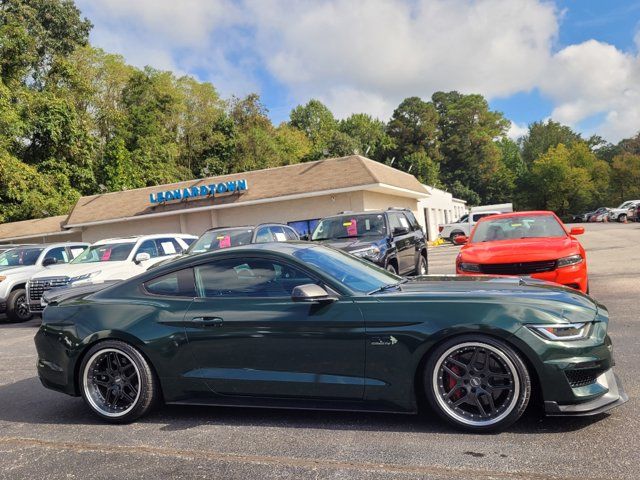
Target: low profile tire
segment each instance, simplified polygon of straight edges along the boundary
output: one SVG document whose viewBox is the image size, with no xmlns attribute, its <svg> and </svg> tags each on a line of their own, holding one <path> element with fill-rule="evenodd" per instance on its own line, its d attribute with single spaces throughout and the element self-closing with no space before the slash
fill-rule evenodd
<svg viewBox="0 0 640 480">
<path fill-rule="evenodd" d="M 415 273 L 417 275 L 427 275 L 428 273 L 428 263 L 427 259 L 425 255 L 421 254 L 419 258 L 417 267 Z"/>
<path fill-rule="evenodd" d="M 33 317 L 28 308 L 26 293 L 25 289 L 16 289 L 10 293 L 7 299 L 7 306 L 6 315 L 9 321 L 13 323 L 21 323 L 29 320 Z"/>
<path fill-rule="evenodd" d="M 392 263 L 389 263 L 386 268 L 386 270 L 396 275 L 398 274 L 398 273 L 395 267 Z"/>
<path fill-rule="evenodd" d="M 150 366 L 147 361 L 138 350 L 127 343 L 115 340 L 108 340 L 100 343 L 91 348 L 84 357 L 79 373 L 79 380 L 82 397 L 91 410 L 104 420 L 114 423 L 129 423 L 146 414 L 152 409 L 160 397 L 159 390 L 159 384 Z"/>
<path fill-rule="evenodd" d="M 526 409 L 531 395 L 531 380 L 525 364 L 517 353 L 505 343 L 494 338 L 480 335 L 465 335 L 447 341 L 438 347 L 431 355 L 426 364 L 423 378 L 426 396 L 432 408 L 444 419 L 456 427 L 469 431 L 486 432 L 504 429 L 519 419 Z"/>
</svg>

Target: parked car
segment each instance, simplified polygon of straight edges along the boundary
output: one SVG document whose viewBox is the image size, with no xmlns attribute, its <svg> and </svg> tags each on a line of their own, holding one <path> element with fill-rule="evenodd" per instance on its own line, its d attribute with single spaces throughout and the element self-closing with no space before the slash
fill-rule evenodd
<svg viewBox="0 0 640 480">
<path fill-rule="evenodd" d="M 533 385 L 537 383 L 540 402 L 548 415 L 597 415 L 628 400 L 614 372 L 607 310 L 585 295 L 541 281 L 488 277 L 467 278 L 427 276 L 404 279 L 349 254 L 305 241 L 248 245 L 182 258 L 90 295 L 85 292 L 49 305 L 43 315 L 43 323 L 35 337 L 38 376 L 45 387 L 83 398 L 91 411 L 108 422 L 128 423 L 148 413 L 158 402 L 192 404 L 415 412 L 424 394 L 435 412 L 454 425 L 471 431 L 501 430 L 516 421 L 531 402 Z"/>
<path fill-rule="evenodd" d="M 346 212 L 322 219 L 312 233 L 310 241 L 319 242 L 345 251 L 370 261 L 392 273 L 424 275 L 428 273 L 428 261 L 425 235 L 410 209 L 391 208 L 386 210 L 361 212 Z"/>
<path fill-rule="evenodd" d="M 254 226 L 230 227 L 220 227 L 212 228 L 204 232 L 191 246 L 185 253 L 192 254 L 255 243 L 277 242 L 297 240 L 301 239 L 295 230 L 287 225 L 275 223 L 267 223 Z"/>
<path fill-rule="evenodd" d="M 637 205 L 640 205 L 640 200 L 630 200 L 623 203 L 616 208 L 612 209 L 609 209 L 608 216 L 610 221 L 626 222 L 628 218 L 633 217 L 635 213 Z"/>
<path fill-rule="evenodd" d="M 89 243 L 73 242 L 18 247 L 10 249 L 0 254 L 0 314 L 5 313 L 10 322 L 23 322 L 29 320 L 32 316 L 28 308 L 28 304 L 25 287 L 31 277 L 39 272 L 48 272 L 56 265 L 65 264 L 79 255 L 88 247 Z"/>
<path fill-rule="evenodd" d="M 107 239 L 96 242 L 67 265 L 56 266 L 32 276 L 27 285 L 28 308 L 32 312 L 41 312 L 44 308 L 41 302 L 42 295 L 46 290 L 72 285 L 76 286 L 91 283 L 100 283 L 111 280 L 124 280 L 144 271 L 151 265 L 164 259 L 175 256 L 188 248 L 188 242 L 197 238 L 193 235 L 179 234 L 156 234 L 149 235 Z"/>
<path fill-rule="evenodd" d="M 4 244 L 0 245 L 0 254 L 5 252 L 5 251 L 21 247 L 30 246 L 33 244 Z"/>
<path fill-rule="evenodd" d="M 472 229 L 479 220 L 488 216 L 504 213 L 513 212 L 513 205 L 510 203 L 473 207 L 469 213 L 464 215 L 457 221 L 439 226 L 439 236 L 454 243 L 457 236 L 469 236 Z"/>
<path fill-rule="evenodd" d="M 545 211 L 531 211 L 497 215 L 481 220 L 476 226 L 470 238 L 460 251 L 456 260 L 456 273 L 463 275 L 476 275 L 480 274 L 529 276 L 533 278 L 550 281 L 588 293 L 589 289 L 586 252 L 575 236 L 584 233 L 584 227 L 573 227 L 569 231 L 553 212 Z"/>
<path fill-rule="evenodd" d="M 586 220 L 584 221 L 591 222 L 602 222 L 608 219 L 608 213 L 610 209 L 607 207 L 601 207 L 596 210 L 592 212 L 588 212 L 585 214 Z"/>
</svg>

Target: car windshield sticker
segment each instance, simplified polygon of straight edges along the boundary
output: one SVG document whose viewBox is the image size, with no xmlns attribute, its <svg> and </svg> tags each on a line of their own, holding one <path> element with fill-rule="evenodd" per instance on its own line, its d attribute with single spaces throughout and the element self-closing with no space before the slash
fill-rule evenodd
<svg viewBox="0 0 640 480">
<path fill-rule="evenodd" d="M 371 230 L 370 221 L 368 218 L 366 219 L 365 220 L 365 230 L 367 231 Z"/>
<path fill-rule="evenodd" d="M 351 222 L 345 222 L 344 225 L 347 226 L 347 235 L 350 236 L 357 236 L 357 220 L 354 218 L 349 221 Z"/>
<path fill-rule="evenodd" d="M 162 249 L 163 249 L 165 254 L 168 255 L 177 253 L 175 247 L 171 241 L 166 241 L 168 242 L 161 242 Z"/>
<path fill-rule="evenodd" d="M 101 257 L 101 261 L 109 261 L 111 254 L 111 248 L 110 248 L 106 250 L 105 250 Z"/>
<path fill-rule="evenodd" d="M 229 235 L 227 235 L 220 237 L 216 237 L 219 241 L 219 248 L 227 248 L 231 247 L 231 239 Z"/>
<path fill-rule="evenodd" d="M 409 225 L 408 222 L 405 217 L 401 216 L 399 218 L 401 224 L 403 228 L 409 229 Z"/>
<path fill-rule="evenodd" d="M 274 232 L 275 237 L 277 242 L 282 242 L 286 241 L 286 235 L 282 232 Z"/>
<path fill-rule="evenodd" d="M 79 247 L 75 248 L 71 248 L 72 257 L 74 258 L 76 257 L 84 251 L 86 249 L 83 247 Z"/>
</svg>

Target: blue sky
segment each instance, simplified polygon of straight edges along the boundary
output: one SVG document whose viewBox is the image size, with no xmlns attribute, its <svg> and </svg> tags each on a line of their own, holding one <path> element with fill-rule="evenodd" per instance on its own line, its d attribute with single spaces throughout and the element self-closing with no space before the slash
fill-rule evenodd
<svg viewBox="0 0 640 480">
<path fill-rule="evenodd" d="M 531 121 L 551 118 L 572 126 L 586 135 L 597 133 L 614 142 L 640 131 L 640 1 L 600 0 L 372 0 L 209 0 L 76 0 L 80 8 L 93 23 L 92 44 L 122 55 L 132 64 L 170 70 L 212 82 L 224 97 L 259 92 L 275 123 L 286 120 L 292 107 L 315 97 L 326 103 L 340 119 L 354 112 L 366 112 L 386 121 L 401 99 L 415 94 L 427 100 L 434 91 L 455 89 L 467 93 L 481 93 L 512 121 L 511 137 L 519 136 Z"/>
</svg>

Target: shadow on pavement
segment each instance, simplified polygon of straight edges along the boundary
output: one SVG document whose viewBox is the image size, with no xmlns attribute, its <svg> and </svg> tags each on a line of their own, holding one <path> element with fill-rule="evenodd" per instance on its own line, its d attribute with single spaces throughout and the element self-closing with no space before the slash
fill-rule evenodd
<svg viewBox="0 0 640 480">
<path fill-rule="evenodd" d="M 462 434 L 428 411 L 418 416 L 380 413 L 290 410 L 258 408 L 185 406 L 169 405 L 160 407 L 147 417 L 140 420 L 141 423 L 162 425 L 159 430 L 166 432 L 186 430 L 204 425 L 218 425 L 362 431 L 383 431 L 396 432 Z M 42 387 L 36 376 L 0 386 L 0 421 L 16 423 L 41 424 L 98 425 L 104 423 L 90 412 L 81 399 L 54 392 Z M 506 432 L 518 434 L 535 434 L 558 433 L 580 430 L 606 418 L 607 414 L 591 417 L 558 418 L 541 416 L 537 411 L 530 411 Z"/>
</svg>

